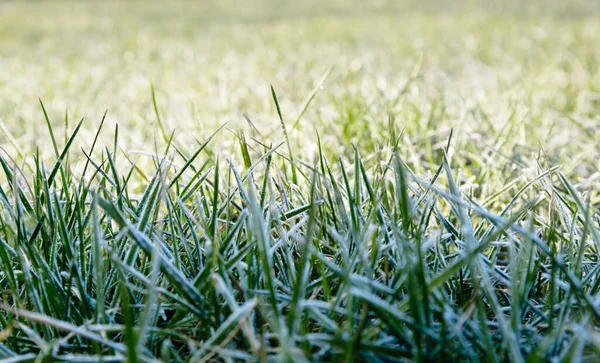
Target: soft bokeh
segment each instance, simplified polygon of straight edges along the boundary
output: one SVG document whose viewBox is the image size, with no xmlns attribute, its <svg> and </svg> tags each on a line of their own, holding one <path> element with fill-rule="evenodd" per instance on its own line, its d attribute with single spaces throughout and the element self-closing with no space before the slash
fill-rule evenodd
<svg viewBox="0 0 600 363">
<path fill-rule="evenodd" d="M 278 144 L 284 139 L 271 95 L 270 84 L 276 89 L 295 153 L 310 162 L 316 153 L 316 132 L 320 133 L 328 154 L 351 153 L 350 143 L 358 143 L 364 153 L 376 152 L 387 138 L 389 115 L 404 132 L 403 151 L 417 173 L 437 167 L 436 149 L 445 144 L 451 127 L 454 131 L 453 152 L 460 154 L 456 161 L 478 179 L 492 179 L 490 189 L 520 174 L 514 168 L 563 165 L 563 172 L 591 187 L 597 182 L 600 93 L 600 18 L 596 2 L 476 2 L 356 2 L 340 0 L 323 4 L 317 1 L 299 2 L 254 1 L 250 2 L 122 2 L 0 2 L 0 111 L 2 147 L 15 159 L 31 156 L 37 146 L 44 155 L 53 156 L 38 98 L 42 99 L 57 130 L 63 130 L 67 111 L 70 131 L 81 116 L 86 119 L 76 150 L 90 143 L 105 110 L 109 110 L 102 141 L 111 145 L 115 123 L 120 127 L 120 148 L 134 156 L 136 151 L 152 152 L 164 142 L 152 104 L 150 86 L 153 82 L 166 134 L 175 129 L 175 145 L 188 152 L 226 121 L 227 129 L 219 133 L 213 148 L 226 156 L 238 153 L 234 135 L 242 131 L 268 144 Z M 334 67 L 302 118 L 295 123 L 304 101 L 330 67 Z M 246 114 L 262 134 L 257 136 L 242 115 Z"/>
</svg>

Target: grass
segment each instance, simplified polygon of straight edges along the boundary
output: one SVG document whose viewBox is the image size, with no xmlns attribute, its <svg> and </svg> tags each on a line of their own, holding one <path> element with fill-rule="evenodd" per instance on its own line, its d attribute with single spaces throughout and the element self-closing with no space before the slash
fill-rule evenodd
<svg viewBox="0 0 600 363">
<path fill-rule="evenodd" d="M 486 3 L 375 3 L 367 6 L 344 0 L 322 7 L 289 3 L 250 5 L 173 3 L 169 7 L 156 3 L 0 2 L 0 106 L 0 285 L 0 358 L 10 362 L 47 361 L 93 362 L 200 361 L 433 361 L 597 361 L 599 356 L 600 229 L 597 132 L 600 80 L 597 4 L 584 1 L 523 6 L 509 0 L 503 8 Z"/>
</svg>

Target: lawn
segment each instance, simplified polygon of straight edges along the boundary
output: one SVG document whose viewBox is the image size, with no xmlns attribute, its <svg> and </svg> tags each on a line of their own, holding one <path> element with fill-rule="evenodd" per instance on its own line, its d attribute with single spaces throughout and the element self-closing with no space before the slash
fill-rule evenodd
<svg viewBox="0 0 600 363">
<path fill-rule="evenodd" d="M 330 1 L 26 1 L 0 1 L 0 358 L 9 362 L 334 361 L 600 361 L 600 90 L 600 4 L 592 0 L 556 1 Z"/>
</svg>

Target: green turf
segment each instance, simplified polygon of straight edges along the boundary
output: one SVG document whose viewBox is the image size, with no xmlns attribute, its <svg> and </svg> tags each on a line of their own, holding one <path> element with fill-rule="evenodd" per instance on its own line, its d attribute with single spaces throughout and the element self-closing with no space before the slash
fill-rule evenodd
<svg viewBox="0 0 600 363">
<path fill-rule="evenodd" d="M 463 1 L 289 2 L 217 2 L 151 2 L 0 1 L 0 358 L 13 362 L 58 361 L 82 362 L 153 361 L 482 361 L 597 361 L 600 357 L 600 201 L 599 197 L 600 9 L 595 1 Z"/>
</svg>

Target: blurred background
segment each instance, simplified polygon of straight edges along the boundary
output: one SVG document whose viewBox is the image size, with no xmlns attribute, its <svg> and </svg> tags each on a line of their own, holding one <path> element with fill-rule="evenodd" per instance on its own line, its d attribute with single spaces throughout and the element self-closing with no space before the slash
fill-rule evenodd
<svg viewBox="0 0 600 363">
<path fill-rule="evenodd" d="M 565 172 L 594 184 L 599 167 L 597 142 L 600 104 L 600 2 L 579 0 L 565 1 L 320 1 L 5 1 L 0 2 L 0 145 L 14 158 L 30 158 L 37 146 L 43 154 L 53 154 L 38 97 L 44 102 L 53 125 L 66 134 L 81 117 L 87 118 L 77 143 L 88 145 L 105 110 L 109 110 L 102 140 L 110 145 L 116 123 L 120 126 L 120 146 L 126 153 L 138 150 L 153 151 L 158 132 L 150 85 L 154 85 L 159 113 L 168 132 L 174 129 L 177 146 L 189 151 L 226 121 L 227 127 L 213 146 L 225 154 L 235 154 L 233 134 L 243 133 L 269 144 L 284 141 L 269 86 L 276 90 L 293 146 L 310 160 L 316 151 L 316 131 L 320 133 L 329 154 L 353 153 L 349 145 L 356 142 L 366 154 L 377 152 L 388 139 L 390 119 L 404 131 L 403 150 L 419 172 L 433 168 L 435 150 L 445 143 L 451 127 L 455 132 L 454 151 L 466 165 L 506 164 L 505 172 L 494 176 L 503 180 L 515 172 L 515 165 L 535 167 L 543 146 L 548 164 L 565 163 Z M 303 117 L 296 121 L 308 96 L 318 90 Z M 250 126 L 244 115 L 257 127 L 258 132 Z"/>
</svg>

